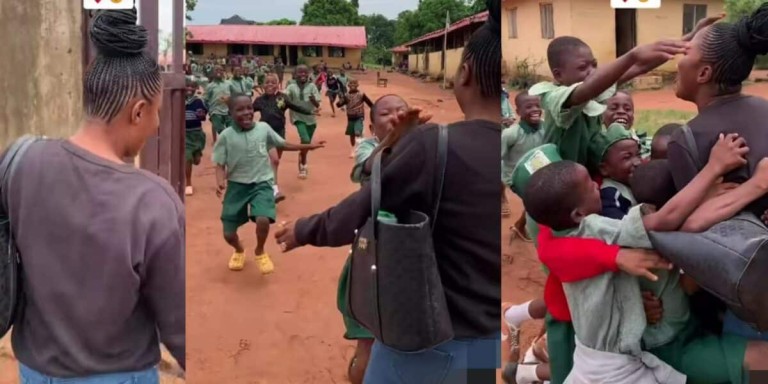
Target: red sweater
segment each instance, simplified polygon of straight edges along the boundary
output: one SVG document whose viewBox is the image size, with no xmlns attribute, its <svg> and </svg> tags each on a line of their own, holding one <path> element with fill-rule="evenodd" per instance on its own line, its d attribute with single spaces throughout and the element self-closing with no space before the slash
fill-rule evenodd
<svg viewBox="0 0 768 384">
<path fill-rule="evenodd" d="M 610 271 L 619 271 L 615 260 L 620 247 L 616 245 L 609 245 L 599 240 L 579 238 L 555 237 L 548 227 L 540 226 L 537 251 L 541 262 L 550 270 L 544 289 L 544 299 L 548 310 L 554 319 L 560 321 L 571 321 L 570 312 L 562 284 L 591 278 Z"/>
</svg>

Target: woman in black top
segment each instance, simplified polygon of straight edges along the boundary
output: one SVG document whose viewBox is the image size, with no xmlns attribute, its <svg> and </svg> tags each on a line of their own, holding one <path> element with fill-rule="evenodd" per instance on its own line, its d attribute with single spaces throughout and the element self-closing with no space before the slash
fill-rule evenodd
<svg viewBox="0 0 768 384">
<path fill-rule="evenodd" d="M 501 61 L 500 38 L 500 1 L 489 0 L 490 21 L 475 32 L 465 48 L 460 66 L 454 78 L 456 99 L 466 119 L 449 125 L 450 139 L 439 215 L 435 223 L 433 237 L 440 273 L 454 330 L 455 339 L 419 353 L 402 353 L 375 341 L 364 381 L 365 384 L 394 383 L 476 383 L 495 382 L 495 368 L 499 365 L 501 301 L 500 256 L 501 251 L 498 177 L 501 165 L 499 153 L 489 150 L 501 146 L 500 97 Z M 438 126 L 431 124 L 409 129 L 400 116 L 393 116 L 394 129 L 382 143 L 385 155 L 382 176 L 382 190 L 381 209 L 399 216 L 413 210 L 430 213 L 434 207 L 436 195 L 433 187 L 437 160 Z M 356 228 L 361 228 L 370 215 L 371 188 L 367 185 L 323 213 L 297 220 L 294 226 L 286 226 L 275 234 L 278 242 L 285 251 L 306 245 L 339 247 L 353 243 Z M 480 369 L 482 377 L 469 377 L 466 369 Z M 395 312 L 399 308 L 385 308 Z"/>
<path fill-rule="evenodd" d="M 768 101 L 762 98 L 742 94 L 742 84 L 749 76 L 754 66 L 756 56 L 768 53 L 768 3 L 763 3 L 751 16 L 743 18 L 734 24 L 726 23 L 715 24 L 703 30 L 695 36 L 686 55 L 678 64 L 678 78 L 676 92 L 678 98 L 695 103 L 698 109 L 698 115 L 688 122 L 697 148 L 690 148 L 681 129 L 672 136 L 668 149 L 668 162 L 677 190 L 681 189 L 690 182 L 708 160 L 711 149 L 721 133 L 736 133 L 745 140 L 750 150 L 746 156 L 748 164 L 724 177 L 725 182 L 743 183 L 752 176 L 760 160 L 768 156 L 768 136 L 764 125 L 768 118 Z M 768 339 L 765 335 L 758 334 L 728 312 L 725 318 L 725 331 L 754 339 Z M 745 208 L 759 217 L 768 209 L 768 196 L 764 196 Z M 751 361 L 756 348 L 752 346 L 747 349 L 746 361 Z M 707 312 L 717 312 L 710 303 L 707 307 Z M 709 303 L 720 301 L 710 298 Z"/>
<path fill-rule="evenodd" d="M 260 121 L 267 123 L 279 135 L 285 139 L 285 127 L 286 119 L 285 114 L 286 110 L 290 109 L 303 114 L 312 114 L 312 111 L 293 103 L 279 91 L 279 82 L 278 75 L 271 73 L 266 76 L 264 87 L 266 92 L 253 101 L 253 110 L 260 113 Z M 280 191 L 277 184 L 279 160 L 282 155 L 282 149 L 273 149 L 276 153 L 277 158 L 273 163 L 273 169 L 275 181 L 274 187 L 274 191 L 276 202 L 284 201 L 285 197 Z"/>
</svg>

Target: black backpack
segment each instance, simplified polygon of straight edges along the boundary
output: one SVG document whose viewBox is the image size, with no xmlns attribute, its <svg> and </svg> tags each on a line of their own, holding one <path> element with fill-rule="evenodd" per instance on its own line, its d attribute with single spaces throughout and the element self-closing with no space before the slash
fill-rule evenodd
<svg viewBox="0 0 768 384">
<path fill-rule="evenodd" d="M 22 306 L 21 264 L 20 255 L 13 238 L 11 230 L 11 220 L 8 202 L 8 190 L 14 173 L 18 166 L 20 159 L 31 144 L 39 140 L 40 138 L 28 135 L 17 140 L 8 149 L 0 164 L 0 339 L 9 331 Z"/>
</svg>

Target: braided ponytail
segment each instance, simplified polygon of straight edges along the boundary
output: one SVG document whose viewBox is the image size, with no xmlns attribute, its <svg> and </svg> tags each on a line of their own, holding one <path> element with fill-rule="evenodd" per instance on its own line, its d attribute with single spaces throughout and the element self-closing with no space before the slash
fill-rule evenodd
<svg viewBox="0 0 768 384">
<path fill-rule="evenodd" d="M 481 28 L 474 32 L 464 50 L 462 60 L 462 64 L 470 61 L 473 65 L 473 75 L 480 87 L 481 93 L 483 97 L 498 99 L 501 95 L 501 89 L 499 85 L 501 81 L 501 39 L 500 4 L 501 0 L 486 0 L 489 13 L 488 21 Z"/>
</svg>

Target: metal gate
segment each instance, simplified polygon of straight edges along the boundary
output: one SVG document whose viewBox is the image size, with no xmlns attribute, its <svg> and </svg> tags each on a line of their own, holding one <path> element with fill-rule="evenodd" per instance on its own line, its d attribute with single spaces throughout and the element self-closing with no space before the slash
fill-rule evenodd
<svg viewBox="0 0 768 384">
<path fill-rule="evenodd" d="M 171 0 L 173 17 L 171 54 L 172 61 L 168 69 L 163 71 L 162 76 L 164 85 L 163 96 L 163 105 L 160 116 L 160 125 L 156 134 L 148 139 L 138 158 L 137 165 L 146 170 L 156 174 L 167 180 L 183 200 L 184 196 L 185 178 L 184 172 L 185 166 L 184 146 L 185 138 L 184 104 L 185 100 L 185 75 L 183 71 L 184 55 L 183 51 L 185 6 L 184 0 Z M 159 9 L 157 0 L 137 0 L 139 4 L 139 23 L 147 29 L 149 37 L 147 52 L 151 57 L 158 58 L 159 36 Z M 89 26 L 92 14 L 86 9 L 83 14 L 83 64 L 84 71 L 95 55 L 89 34 Z"/>
</svg>

